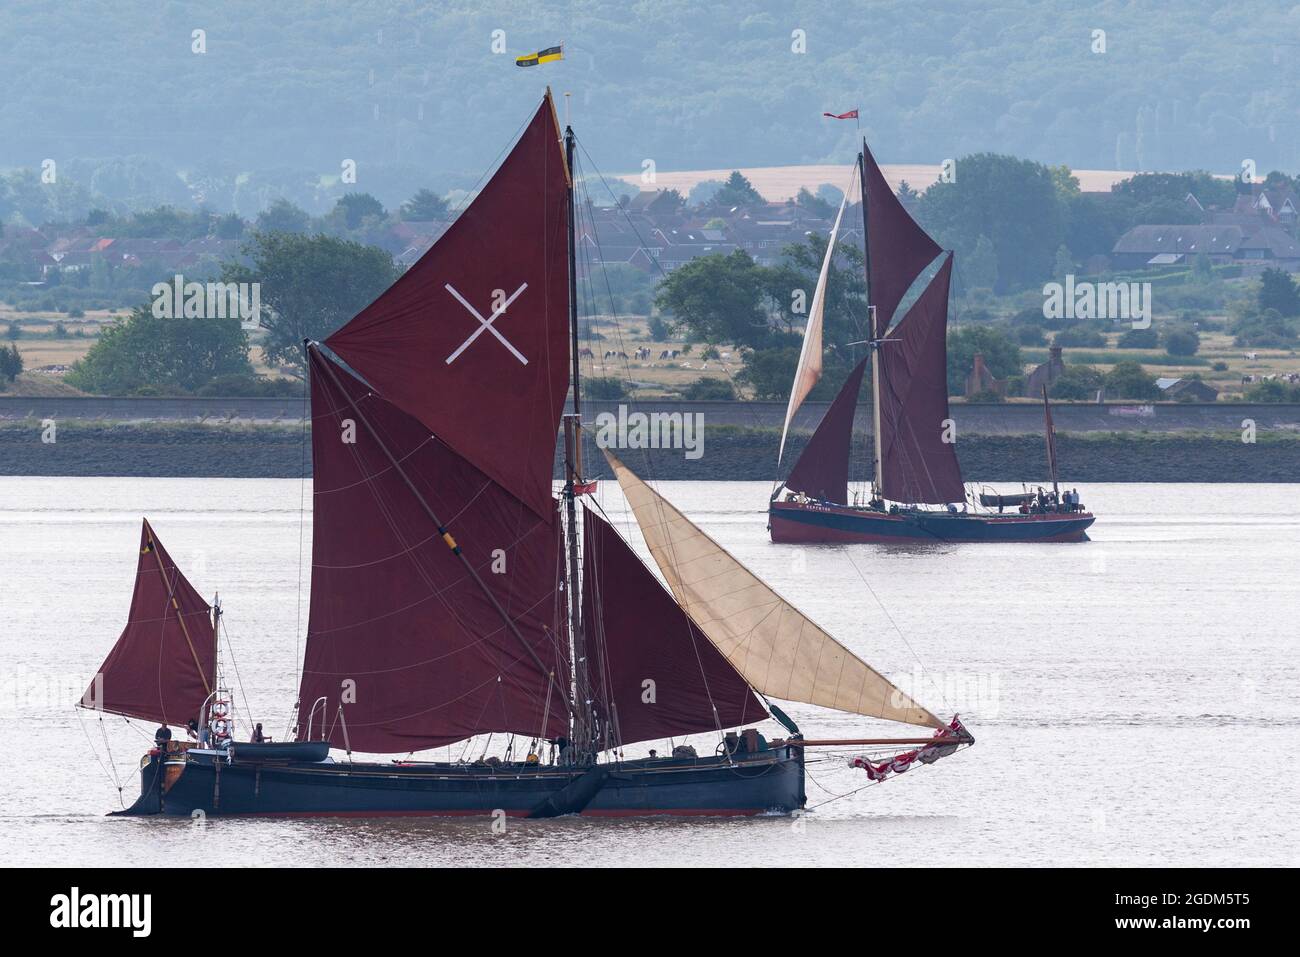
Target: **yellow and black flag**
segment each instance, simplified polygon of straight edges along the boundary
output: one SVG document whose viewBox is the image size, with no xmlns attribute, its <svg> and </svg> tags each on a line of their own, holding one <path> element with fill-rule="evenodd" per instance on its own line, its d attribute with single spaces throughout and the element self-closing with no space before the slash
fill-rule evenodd
<svg viewBox="0 0 1300 957">
<path fill-rule="evenodd" d="M 517 67 L 530 67 L 563 59 L 563 44 L 556 46 L 538 51 L 538 52 L 517 57 L 516 62 Z"/>
</svg>

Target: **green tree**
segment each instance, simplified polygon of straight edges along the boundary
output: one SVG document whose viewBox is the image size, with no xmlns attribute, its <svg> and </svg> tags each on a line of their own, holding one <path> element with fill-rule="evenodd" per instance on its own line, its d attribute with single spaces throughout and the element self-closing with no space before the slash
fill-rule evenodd
<svg viewBox="0 0 1300 957">
<path fill-rule="evenodd" d="M 835 216 L 836 210 L 831 204 L 812 193 L 805 187 L 801 187 L 795 199 L 795 203 L 812 214 L 829 220 Z"/>
<path fill-rule="evenodd" d="M 728 178 L 722 188 L 715 193 L 712 199 L 713 204 L 725 207 L 762 205 L 766 202 L 753 186 L 751 182 L 738 171 L 733 171 Z"/>
<path fill-rule="evenodd" d="M 966 378 L 973 366 L 975 353 L 981 353 L 988 369 L 995 378 L 1004 379 L 1023 373 L 1024 362 L 1018 345 L 1001 329 L 985 325 L 965 325 L 950 331 L 947 344 L 947 377 L 949 393 L 954 396 L 964 393 Z"/>
<path fill-rule="evenodd" d="M 67 383 L 88 392 L 112 395 L 130 394 L 145 391 L 193 391 L 218 376 L 235 375 L 252 376 L 247 338 L 237 319 L 179 318 L 156 318 L 148 306 L 142 306 L 104 331 L 86 355 L 75 363 L 66 376 Z"/>
<path fill-rule="evenodd" d="M 1124 349 L 1150 349 L 1157 348 L 1159 344 L 1159 337 L 1157 331 L 1151 328 L 1143 329 L 1129 329 L 1119 336 L 1117 343 L 1117 348 Z"/>
<path fill-rule="evenodd" d="M 623 380 L 617 377 L 605 377 L 594 376 L 582 378 L 581 382 L 582 394 L 587 398 L 601 400 L 614 400 L 626 398 L 629 393 L 626 385 Z"/>
<path fill-rule="evenodd" d="M 216 237 L 222 239 L 238 239 L 243 237 L 247 225 L 237 214 L 233 212 L 217 219 L 213 226 L 213 232 Z"/>
<path fill-rule="evenodd" d="M 1064 282 L 1067 276 L 1075 272 L 1075 264 L 1073 255 L 1067 246 L 1063 244 L 1056 251 L 1053 269 L 1053 279 L 1059 282 Z"/>
<path fill-rule="evenodd" d="M 789 395 L 800 352 L 797 346 L 745 351 L 743 369 L 735 376 L 739 382 L 750 387 L 757 400 L 785 400 Z M 829 377 L 824 375 L 818 386 L 829 385 Z"/>
<path fill-rule="evenodd" d="M 977 238 L 972 252 L 966 257 L 961 267 L 961 272 L 964 283 L 968 289 L 992 289 L 997 285 L 998 273 L 997 255 L 989 238 L 981 233 Z"/>
<path fill-rule="evenodd" d="M 268 330 L 262 347 L 269 362 L 292 368 L 300 376 L 304 375 L 302 345 L 304 338 L 321 340 L 344 324 L 392 284 L 400 274 L 387 251 L 324 235 L 308 236 L 280 232 L 260 233 L 244 248 L 251 264 L 228 263 L 222 267 L 222 280 L 228 282 L 259 282 L 263 316 L 262 325 Z"/>
<path fill-rule="evenodd" d="M 980 234 L 988 236 L 997 255 L 997 292 L 1038 284 L 1051 275 L 1055 253 L 1063 239 L 1063 215 L 1053 175 L 1045 165 L 1008 156 L 982 152 L 956 160 L 956 181 L 936 183 L 926 190 L 916 208 L 922 224 L 946 246 L 960 250 L 973 250 Z"/>
<path fill-rule="evenodd" d="M 1150 400 L 1160 397 L 1160 391 L 1155 382 L 1155 377 L 1150 374 L 1137 362 L 1130 360 L 1124 360 L 1114 365 L 1104 378 L 1104 384 L 1109 396 L 1124 399 Z"/>
<path fill-rule="evenodd" d="M 733 343 L 739 346 L 760 347 L 767 345 L 772 337 L 771 325 L 763 304 L 768 275 L 741 249 L 728 255 L 716 254 L 694 259 L 670 273 L 660 284 L 655 305 L 671 318 L 674 329 L 685 331 L 689 337 L 716 344 Z"/>
<path fill-rule="evenodd" d="M 1107 344 L 1103 335 L 1096 329 L 1086 325 L 1079 324 L 1062 330 L 1054 335 L 1053 340 L 1054 345 L 1065 347 L 1086 348 L 1102 348 Z"/>
<path fill-rule="evenodd" d="M 1052 398 L 1067 400 L 1089 400 L 1094 398 L 1102 383 L 1102 376 L 1096 369 L 1088 365 L 1074 364 L 1067 364 L 1061 375 L 1049 386 L 1049 393 Z"/>
<path fill-rule="evenodd" d="M 1165 334 L 1165 346 L 1167 353 L 1171 356 L 1194 356 L 1198 350 L 1200 343 L 1198 334 L 1195 330 L 1183 328 L 1184 329 L 1172 329 Z"/>
<path fill-rule="evenodd" d="M 310 225 L 310 217 L 308 213 L 288 200 L 282 198 L 275 201 L 258 215 L 256 221 L 256 229 L 261 232 L 306 233 Z"/>
<path fill-rule="evenodd" d="M 24 366 L 24 361 L 15 344 L 11 343 L 8 347 L 0 347 L 0 379 L 6 380 L 11 383 L 22 373 Z"/>
<path fill-rule="evenodd" d="M 1300 400 L 1300 390 L 1280 380 L 1267 380 L 1253 385 L 1244 395 L 1245 401 L 1261 403 L 1290 403 Z"/>
<path fill-rule="evenodd" d="M 1300 315 L 1300 290 L 1290 274 L 1282 270 L 1270 268 L 1263 271 L 1258 297 L 1260 310 L 1274 309 L 1282 317 L 1292 317 Z"/>
<path fill-rule="evenodd" d="M 1241 346 L 1254 346 L 1268 348 L 1289 348 L 1297 342 L 1297 334 L 1275 308 L 1262 309 L 1252 305 L 1246 307 L 1232 324 L 1235 344 Z"/>
<path fill-rule="evenodd" d="M 448 212 L 448 205 L 445 200 L 426 188 L 422 188 L 403 204 L 400 208 L 400 218 L 405 221 L 439 221 L 444 219 Z"/>
<path fill-rule="evenodd" d="M 701 377 L 688 385 L 683 392 L 684 398 L 697 401 L 714 400 L 730 401 L 736 398 L 734 386 L 729 380 L 713 377 Z"/>
<path fill-rule="evenodd" d="M 342 223 L 349 230 L 359 229 L 368 217 L 382 218 L 387 214 L 381 202 L 369 193 L 348 193 L 338 199 L 331 216 Z"/>
</svg>

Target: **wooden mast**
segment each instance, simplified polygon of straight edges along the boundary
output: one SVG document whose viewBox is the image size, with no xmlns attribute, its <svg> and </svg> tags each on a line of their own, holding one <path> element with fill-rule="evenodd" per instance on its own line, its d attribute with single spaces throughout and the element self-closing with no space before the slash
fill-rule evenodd
<svg viewBox="0 0 1300 957">
<path fill-rule="evenodd" d="M 873 500 L 883 498 L 882 449 L 880 406 L 880 368 L 878 354 L 879 334 L 876 307 L 871 304 L 870 249 L 869 237 L 865 163 L 866 143 L 864 137 L 862 150 L 858 158 L 864 232 L 864 269 L 867 293 L 869 320 L 869 347 L 871 351 L 873 436 Z"/>
<path fill-rule="evenodd" d="M 576 505 L 576 485 L 581 483 L 581 437 L 580 370 L 578 336 L 578 290 L 576 272 L 576 202 L 574 180 L 575 137 L 571 126 L 566 125 L 564 137 L 568 180 L 568 215 L 569 297 L 571 345 L 573 412 L 564 417 L 565 452 L 565 483 L 563 491 L 568 572 L 565 590 L 569 608 L 569 623 L 572 658 L 574 705 L 573 712 L 573 746 L 581 764 L 594 757 L 595 746 L 587 650 L 581 613 L 579 557 L 580 537 Z"/>
<path fill-rule="evenodd" d="M 1051 416 L 1047 385 L 1043 383 L 1042 388 L 1044 415 L 1046 448 L 1054 495 L 1059 503 L 1059 490 L 1058 469 L 1054 428 Z"/>
</svg>

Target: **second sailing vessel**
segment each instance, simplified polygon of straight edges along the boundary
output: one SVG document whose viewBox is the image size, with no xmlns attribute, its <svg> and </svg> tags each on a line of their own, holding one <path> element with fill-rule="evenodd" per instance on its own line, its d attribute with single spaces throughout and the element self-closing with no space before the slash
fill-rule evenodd
<svg viewBox="0 0 1300 957">
<path fill-rule="evenodd" d="M 574 257 L 573 133 L 561 133 L 549 94 L 488 184 L 436 244 L 387 291 L 323 343 L 307 343 L 314 502 L 309 625 L 293 731 L 289 742 L 236 741 L 230 695 L 218 673 L 214 616 L 145 524 L 130 621 L 83 700 L 84 707 L 160 723 L 156 745 L 141 761 L 141 794 L 128 814 L 210 815 L 669 814 L 729 815 L 795 811 L 805 806 L 804 765 L 808 748 L 869 749 L 850 760 L 874 780 L 947 755 L 974 740 L 956 717 L 943 722 L 774 592 L 611 454 L 608 458 L 667 589 L 587 499 L 582 467 Z M 905 736 L 808 741 L 772 697 L 910 726 Z M 717 733 L 717 751 L 625 758 L 626 746 L 704 732 Z M 417 760 L 414 754 L 488 735 L 509 736 L 504 754 L 459 761 Z M 566 478 L 558 498 L 552 487 L 552 462 L 563 422 Z M 752 725 L 770 717 L 783 729 L 770 741 Z M 169 726 L 189 724 L 195 741 L 172 740 Z M 403 758 L 354 761 L 354 752 Z M 574 413 L 562 414 L 571 384 Z"/>
<path fill-rule="evenodd" d="M 1071 493 L 1023 492 L 1012 495 L 969 496 L 955 451 L 955 429 L 949 412 L 946 345 L 949 292 L 953 259 L 912 218 L 887 183 L 864 141 L 855 176 L 861 184 L 869 326 L 868 355 L 855 365 L 790 472 L 768 502 L 771 540 L 780 543 L 955 541 L 971 542 L 1082 541 L 1094 519 Z M 781 455 L 794 413 L 820 378 L 825 287 L 846 197 L 828 240 L 824 263 L 813 298 L 781 439 Z M 849 460 L 858 395 L 869 365 L 873 402 L 873 473 L 869 494 L 849 502 Z M 939 266 L 901 320 L 891 322 L 910 286 L 939 260 Z M 1049 446 L 1054 488 L 1056 482 L 1055 445 L 1048 418 Z"/>
</svg>

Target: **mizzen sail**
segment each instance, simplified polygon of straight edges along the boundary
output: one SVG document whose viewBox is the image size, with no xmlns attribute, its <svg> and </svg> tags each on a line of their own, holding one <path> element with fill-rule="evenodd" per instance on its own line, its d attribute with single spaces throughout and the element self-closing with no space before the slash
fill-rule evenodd
<svg viewBox="0 0 1300 957">
<path fill-rule="evenodd" d="M 135 584 L 127 625 L 81 700 L 81 706 L 170 725 L 183 725 L 198 715 L 214 684 L 216 640 L 211 608 L 186 579 L 157 538 L 147 520 L 143 520 Z"/>
<path fill-rule="evenodd" d="M 591 674 L 594 703 L 622 744 L 717 730 L 763 720 L 767 713 L 746 682 L 609 524 L 589 509 L 584 509 L 583 617 L 593 665 Z"/>
<path fill-rule="evenodd" d="M 816 500 L 846 505 L 848 485 L 852 433 L 861 385 L 869 358 L 860 361 L 851 372 L 801 453 L 784 485 L 790 490 L 802 493 Z"/>
<path fill-rule="evenodd" d="M 938 719 L 788 603 L 607 451 L 606 455 L 637 520 L 647 544 L 678 603 L 751 686 L 766 695 L 904 723 L 939 728 L 944 726 Z"/>
<path fill-rule="evenodd" d="M 482 190 L 428 252 L 374 302 L 326 340 L 326 344 L 396 407 L 420 421 L 446 445 L 529 506 L 535 514 L 551 522 L 551 475 L 559 420 L 569 384 L 568 174 L 553 105 L 549 92 L 515 146 Z"/>
<path fill-rule="evenodd" d="M 956 452 L 948 399 L 946 339 L 948 301 L 952 262 L 950 255 L 899 324 L 890 330 L 878 351 L 882 477 L 880 494 L 894 502 L 938 504 L 961 502 L 966 496 Z"/>
</svg>

